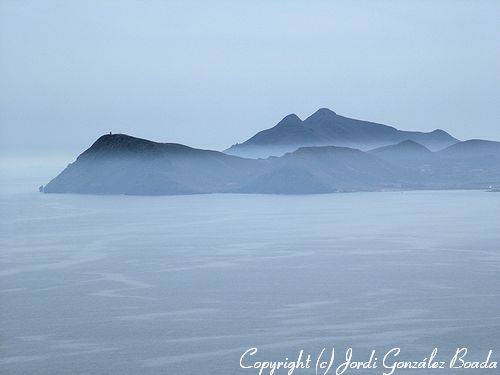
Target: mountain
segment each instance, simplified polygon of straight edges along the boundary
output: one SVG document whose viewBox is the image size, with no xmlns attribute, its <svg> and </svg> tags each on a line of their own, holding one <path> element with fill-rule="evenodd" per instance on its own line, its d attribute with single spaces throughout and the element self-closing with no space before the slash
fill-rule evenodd
<svg viewBox="0 0 500 375">
<path fill-rule="evenodd" d="M 457 187 L 471 187 L 482 188 L 485 186 L 496 186 L 500 185 L 500 142 L 481 140 L 474 139 L 458 143 L 436 153 L 432 171 L 429 176 L 433 179 L 439 177 L 443 183 L 448 184 L 452 183 Z"/>
<path fill-rule="evenodd" d="M 55 193 L 121 194 L 142 194 L 146 195 L 187 194 L 213 192 L 226 192 L 233 191 L 259 170 L 260 162 L 227 155 L 217 151 L 201 150 L 178 144 L 154 142 L 121 134 L 103 135 L 88 149 L 54 179 L 43 188 L 44 192 Z"/>
<path fill-rule="evenodd" d="M 369 151 L 370 153 L 389 158 L 399 154 L 404 153 L 405 155 L 412 156 L 417 158 L 429 156 L 431 152 L 428 148 L 414 141 L 410 140 L 406 140 L 397 144 L 380 147 Z"/>
<path fill-rule="evenodd" d="M 438 152 L 432 152 L 423 146 L 411 141 L 405 141 L 399 144 L 370 150 L 369 153 L 389 162 L 411 171 L 422 186 L 440 188 L 481 188 L 493 185 L 498 185 L 500 180 L 500 142 L 480 140 L 469 140 L 454 144 Z"/>
<path fill-rule="evenodd" d="M 403 170 L 369 154 L 356 149 L 332 146 L 323 146 L 321 147 L 304 147 L 280 157 L 267 159 L 270 165 L 265 173 L 243 186 L 240 191 L 250 193 L 302 193 L 306 191 L 314 193 L 399 188 L 410 183 L 412 177 Z"/>
<path fill-rule="evenodd" d="M 412 167 L 419 166 L 423 164 L 431 162 L 433 159 L 434 153 L 424 146 L 416 142 L 409 140 L 407 140 L 395 145 L 385 146 L 370 150 L 367 152 L 389 162 L 406 167 Z"/>
<path fill-rule="evenodd" d="M 303 148 L 279 158 L 274 157 L 263 160 L 246 159 L 214 151 L 194 149 L 180 144 L 154 142 L 121 134 L 101 136 L 96 142 L 42 189 L 46 193 L 123 194 L 162 195 L 226 192 L 259 193 L 311 193 L 362 190 L 372 190 L 376 188 L 394 187 L 394 181 L 400 182 L 401 178 L 395 176 L 394 168 L 378 158 L 354 149 L 334 147 Z"/>
<path fill-rule="evenodd" d="M 398 143 L 408 139 L 421 144 L 434 151 L 450 146 L 459 141 L 445 131 L 438 129 L 428 133 L 422 132 L 403 131 L 386 125 L 343 117 L 328 109 L 322 108 L 303 121 L 295 114 L 289 115 L 284 118 L 274 127 L 261 131 L 243 143 L 234 145 L 224 151 L 225 153 L 244 157 L 266 157 L 271 155 L 278 156 L 304 146 L 324 146 L 331 145 L 355 148 L 366 150 Z"/>
<path fill-rule="evenodd" d="M 500 142 L 475 140 L 460 142 L 438 152 L 432 152 L 425 147 L 413 141 L 404 141 L 396 145 L 379 148 L 366 152 L 356 149 L 334 146 L 303 147 L 279 157 L 270 157 L 266 159 L 246 159 L 214 151 L 197 149 L 175 143 L 159 143 L 122 134 L 108 135 L 101 137 L 40 191 L 47 193 L 161 195 L 209 193 L 264 193 L 287 194 L 324 193 L 346 191 L 363 191 L 387 189 L 422 189 L 483 188 L 500 185 Z"/>
<path fill-rule="evenodd" d="M 295 114 L 290 114 L 284 118 L 274 127 L 260 132 L 248 140 L 248 144 L 263 145 L 291 144 L 308 143 L 314 143 L 318 142 L 322 139 L 316 135 L 313 130 L 302 126 L 302 120 Z"/>
<path fill-rule="evenodd" d="M 459 142 L 439 152 L 438 154 L 443 157 L 459 158 L 463 159 L 478 158 L 478 157 L 482 158 L 495 159 L 499 156 L 500 148 L 500 142 L 483 140 L 478 139 L 466 140 L 468 141 Z"/>
</svg>

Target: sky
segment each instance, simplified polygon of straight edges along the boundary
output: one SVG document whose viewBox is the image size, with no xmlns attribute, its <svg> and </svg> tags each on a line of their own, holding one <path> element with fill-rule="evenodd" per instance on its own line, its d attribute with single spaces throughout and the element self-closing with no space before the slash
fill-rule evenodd
<svg viewBox="0 0 500 375">
<path fill-rule="evenodd" d="M 17 1 L 1 0 L 0 5 L 0 149 L 1 155 L 77 155 L 105 132 L 124 133 L 161 142 L 176 142 L 196 147 L 222 150 L 237 142 L 242 142 L 258 131 L 272 126 L 290 112 L 305 118 L 320 107 L 327 107 L 342 115 L 387 124 L 406 130 L 430 131 L 440 127 L 460 139 L 478 138 L 500 140 L 500 26 L 500 1 L 202 1 Z"/>
</svg>

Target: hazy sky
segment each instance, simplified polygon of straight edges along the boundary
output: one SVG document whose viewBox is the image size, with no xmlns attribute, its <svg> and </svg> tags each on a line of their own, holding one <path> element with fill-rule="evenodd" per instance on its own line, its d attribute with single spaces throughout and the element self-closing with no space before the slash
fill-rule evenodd
<svg viewBox="0 0 500 375">
<path fill-rule="evenodd" d="M 247 138 L 259 130 L 272 126 L 288 113 L 295 113 L 304 118 L 320 107 L 328 107 L 340 114 L 388 124 L 404 129 L 426 131 L 441 127 L 459 138 L 486 138 L 500 140 L 500 1 L 230 1 L 226 2 L 112 1 L 2 1 L 0 5 L 0 146 L 4 152 L 55 153 L 62 152 L 79 153 L 100 135 L 111 130 L 160 141 L 177 142 L 197 147 L 222 149 Z"/>
</svg>

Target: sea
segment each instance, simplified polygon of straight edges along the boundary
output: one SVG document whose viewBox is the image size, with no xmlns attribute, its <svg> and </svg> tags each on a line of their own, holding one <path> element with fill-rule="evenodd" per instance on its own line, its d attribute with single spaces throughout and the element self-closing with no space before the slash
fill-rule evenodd
<svg viewBox="0 0 500 375">
<path fill-rule="evenodd" d="M 38 193 L 37 187 L 48 180 L 2 178 L 0 194 L 0 373 L 12 375 L 38 374 L 42 375 L 93 374 L 111 375 L 206 374 L 270 374 L 275 365 L 274 374 L 459 374 L 498 374 L 499 369 L 462 368 L 500 361 L 500 194 L 481 191 L 434 191 L 368 192 L 310 195 L 255 195 L 221 194 L 174 196 L 104 196 Z M 443 368 L 430 368 L 431 364 L 443 362 Z"/>
</svg>

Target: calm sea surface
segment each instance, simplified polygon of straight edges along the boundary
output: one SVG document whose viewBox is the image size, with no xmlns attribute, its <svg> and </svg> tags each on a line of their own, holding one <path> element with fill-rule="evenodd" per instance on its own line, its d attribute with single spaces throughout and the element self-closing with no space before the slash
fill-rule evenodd
<svg viewBox="0 0 500 375">
<path fill-rule="evenodd" d="M 0 196 L 0 374 L 142 374 L 257 374 L 257 370 L 240 370 L 240 355 L 250 347 L 258 347 L 258 354 L 246 361 L 296 359 L 299 350 L 312 353 L 314 362 L 321 349 L 335 347 L 339 364 L 348 346 L 354 348 L 354 359 L 366 361 L 372 348 L 381 357 L 391 347 L 401 347 L 400 360 L 423 360 L 437 346 L 441 360 L 448 360 L 457 347 L 468 347 L 470 360 L 483 360 L 491 348 L 495 360 L 500 361 L 500 194 L 477 191 L 431 191 L 336 194 L 299 196 L 243 195 L 208 195 L 161 197 L 45 195 L 20 182 L 16 186 L 3 184 Z M 462 372 L 450 369 L 437 371 L 395 371 L 404 374 L 453 374 Z M 350 374 L 381 374 L 383 370 L 346 371 Z M 309 374 L 315 371 L 296 370 L 295 374 Z M 465 373 L 498 373 L 478 370 Z"/>
</svg>

